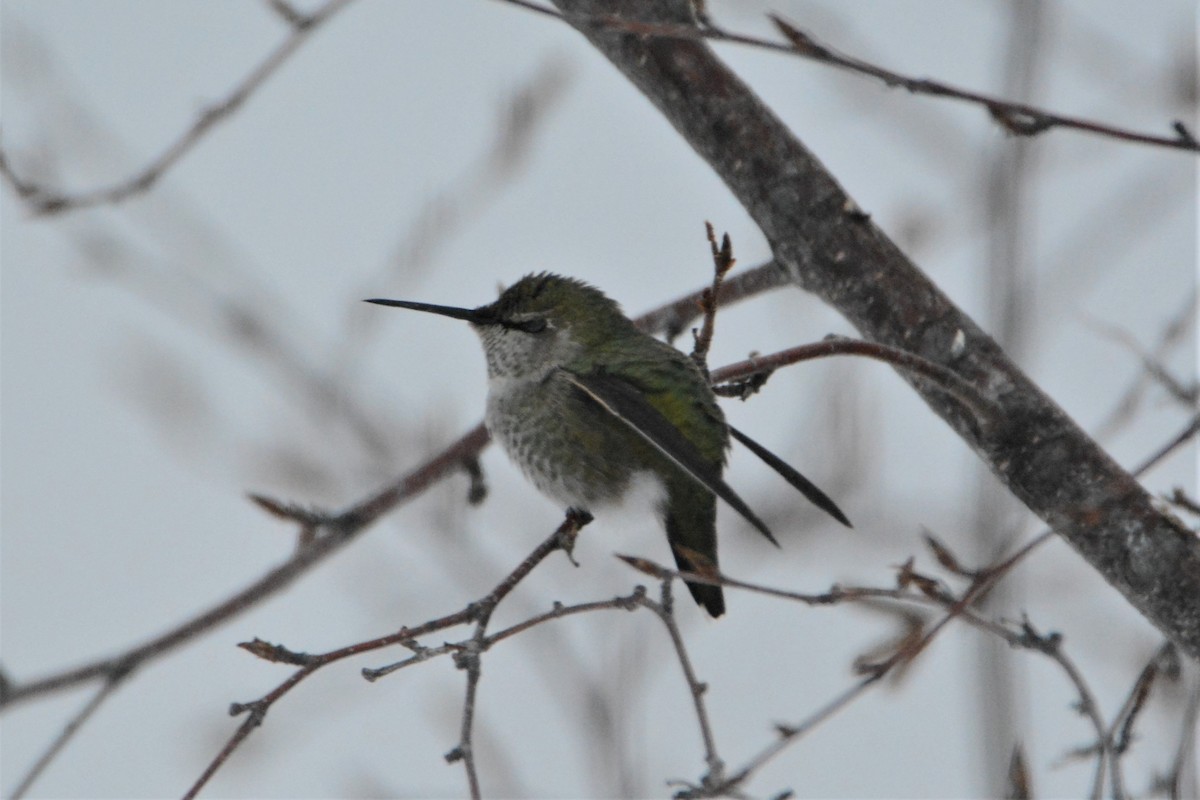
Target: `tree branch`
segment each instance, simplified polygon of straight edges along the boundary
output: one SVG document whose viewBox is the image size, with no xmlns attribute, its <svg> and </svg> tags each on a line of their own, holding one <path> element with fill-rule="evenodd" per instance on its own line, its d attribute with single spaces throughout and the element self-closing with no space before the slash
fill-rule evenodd
<svg viewBox="0 0 1200 800">
<path fill-rule="evenodd" d="M 301 14 L 282 2 L 272 3 L 272 8 L 292 26 L 289 35 L 242 79 L 227 96 L 203 110 L 189 127 L 164 149 L 162 153 L 135 174 L 112 185 L 78 192 L 69 192 L 42 186 L 23 179 L 14 172 L 0 152 L 0 176 L 9 181 L 18 195 L 38 214 L 56 214 L 106 204 L 117 203 L 147 191 L 158 182 L 171 167 L 189 153 L 217 124 L 226 120 L 307 41 L 313 32 L 353 0 L 329 0 L 326 4 L 310 14 Z"/>
<path fill-rule="evenodd" d="M 1122 128 L 1109 124 L 1053 112 L 1031 105 L 973 91 L 934 79 L 912 77 L 837 51 L 774 13 L 767 15 L 787 41 L 781 42 L 728 31 L 717 26 L 707 16 L 699 26 L 691 17 L 692 11 L 675 13 L 670 19 L 656 19 L 649 15 L 615 13 L 609 4 L 594 2 L 555 2 L 562 14 L 528 0 L 503 0 L 522 8 L 566 21 L 581 30 L 586 27 L 655 38 L 695 41 L 707 40 L 741 45 L 811 60 L 882 82 L 887 88 L 901 88 L 913 94 L 955 100 L 981 106 L 1004 131 L 1014 136 L 1031 137 L 1055 128 L 1073 130 L 1128 142 L 1200 153 L 1200 142 L 1180 119 L 1171 122 L 1172 136 L 1148 133 Z"/>
<path fill-rule="evenodd" d="M 866 338 L 904 349 L 954 370 L 996 402 L 998 412 L 990 424 L 978 429 L 955 402 L 921 382 L 909 380 L 924 400 L 958 432 L 1016 497 L 1066 539 L 1142 613 L 1192 657 L 1200 657 L 1200 540 L 1177 521 L 1156 509 L 1149 494 L 1004 355 L 999 346 L 941 292 L 860 209 L 825 168 L 750 89 L 719 60 L 704 41 L 613 32 L 612 25 L 589 21 L 602 15 L 655 25 L 694 25 L 691 4 L 685 0 L 621 1 L 553 0 L 566 19 L 636 85 L 723 180 L 766 235 L 776 259 L 800 288 L 810 291 L 841 312 Z"/>
</svg>

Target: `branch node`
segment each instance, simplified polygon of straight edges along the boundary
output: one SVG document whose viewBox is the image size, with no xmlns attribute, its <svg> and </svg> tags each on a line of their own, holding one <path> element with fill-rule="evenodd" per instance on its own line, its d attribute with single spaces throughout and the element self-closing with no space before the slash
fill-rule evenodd
<svg viewBox="0 0 1200 800">
<path fill-rule="evenodd" d="M 274 663 L 281 663 L 299 666 L 305 666 L 313 663 L 315 657 L 310 654 L 292 651 L 282 645 L 272 644 L 256 637 L 252 641 L 238 643 L 238 647 L 264 660 Z"/>
<path fill-rule="evenodd" d="M 1189 147 L 1195 149 L 1200 149 L 1200 143 L 1181 120 L 1174 120 L 1172 124 L 1172 128 L 1177 135 L 1180 142 Z"/>
<path fill-rule="evenodd" d="M 261 699 L 247 703 L 231 703 L 229 710 L 229 716 L 237 716 L 249 712 L 249 720 L 252 726 L 256 727 L 260 725 L 265 717 L 268 706 Z"/>
</svg>

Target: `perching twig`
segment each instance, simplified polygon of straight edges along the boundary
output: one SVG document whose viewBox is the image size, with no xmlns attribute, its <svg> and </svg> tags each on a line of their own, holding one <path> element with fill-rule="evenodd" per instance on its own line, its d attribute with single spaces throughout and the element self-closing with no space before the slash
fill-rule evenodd
<svg viewBox="0 0 1200 800">
<path fill-rule="evenodd" d="M 577 514 L 568 514 L 568 518 L 485 597 L 461 610 L 411 628 L 405 627 L 396 633 L 344 647 L 322 654 L 304 656 L 301 667 L 269 693 L 252 702 L 231 704 L 230 715 L 248 714 L 247 718 L 185 794 L 186 799 L 195 797 L 208 781 L 249 735 L 262 722 L 271 706 L 317 670 L 343 659 L 395 645 L 410 647 L 420 636 L 473 622 L 478 626 L 472 641 L 483 642 L 479 628 L 480 622 L 485 627 L 492 611 L 532 570 L 554 551 L 565 548 L 587 519 Z M 468 765 L 468 773 L 473 796 L 479 796 L 473 760 L 469 757 L 471 721 L 473 712 L 474 688 L 478 681 L 477 668 L 474 680 L 468 679 L 468 709 L 464 713 L 464 739 L 457 748 Z M 257 655 L 291 653 L 290 649 L 262 643 L 243 648 Z"/>
<path fill-rule="evenodd" d="M 488 624 L 495 609 L 520 581 L 531 572 L 552 551 L 559 548 L 570 555 L 576 535 L 592 518 L 590 514 L 572 509 L 554 534 L 528 557 L 485 598 L 472 605 L 476 616 L 474 633 L 468 642 L 455 653 L 455 664 L 467 673 L 466 690 L 462 716 L 460 741 L 445 757 L 448 762 L 462 761 L 467 774 L 471 798 L 478 800 L 482 797 L 473 746 L 474 714 L 479 681 L 481 676 L 481 657 L 488 645 L 486 634 Z"/>
</svg>

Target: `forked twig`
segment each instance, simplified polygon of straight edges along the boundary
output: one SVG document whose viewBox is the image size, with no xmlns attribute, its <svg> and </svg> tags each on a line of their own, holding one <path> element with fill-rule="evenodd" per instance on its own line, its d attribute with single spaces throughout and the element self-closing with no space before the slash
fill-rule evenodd
<svg viewBox="0 0 1200 800">
<path fill-rule="evenodd" d="M 263 720 L 270 707 L 313 673 L 324 667 L 343 659 L 395 645 L 411 647 L 418 638 L 427 634 L 474 622 L 477 626 L 475 639 L 482 641 L 478 626 L 485 623 L 497 605 L 539 564 L 554 551 L 567 548 L 586 519 L 576 514 L 568 514 L 564 522 L 510 573 L 485 597 L 461 610 L 411 628 L 403 627 L 398 632 L 316 655 L 305 655 L 302 666 L 270 692 L 254 701 L 231 704 L 230 715 L 248 714 L 246 718 L 185 794 L 185 798 L 193 798 Z M 479 796 L 478 782 L 470 752 L 470 736 L 474 694 L 478 678 L 477 670 L 473 681 L 468 669 L 468 707 L 464 712 L 464 738 L 457 749 L 466 763 L 473 796 Z M 258 641 L 243 647 L 261 657 L 265 653 L 292 652 L 284 648 L 266 648 Z"/>
</svg>

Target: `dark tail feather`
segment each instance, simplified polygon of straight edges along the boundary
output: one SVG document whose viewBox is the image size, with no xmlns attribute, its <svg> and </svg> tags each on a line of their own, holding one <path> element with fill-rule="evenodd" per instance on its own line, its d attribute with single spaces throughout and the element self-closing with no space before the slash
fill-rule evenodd
<svg viewBox="0 0 1200 800">
<path fill-rule="evenodd" d="M 732 426 L 729 426 L 730 434 L 779 474 L 811 502 L 847 527 L 853 527 L 847 517 L 827 495 L 799 472 L 754 440 Z"/>
<path fill-rule="evenodd" d="M 697 604 L 705 608 L 709 615 L 715 618 L 725 614 L 725 605 L 722 587 L 689 582 L 686 585 Z M 703 568 L 699 565 L 693 564 L 687 557 L 675 552 L 676 564 L 681 571 L 694 572 L 703 572 Z"/>
<path fill-rule="evenodd" d="M 665 521 L 668 538 L 677 565 L 680 570 L 702 574 L 716 569 L 715 499 L 710 493 L 704 501 L 678 513 L 668 512 Z M 719 617 L 726 611 L 722 588 L 718 586 L 688 582 L 687 586 L 695 601 L 713 617 Z"/>
</svg>

